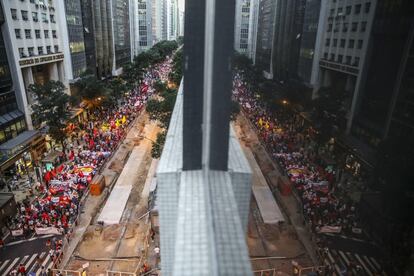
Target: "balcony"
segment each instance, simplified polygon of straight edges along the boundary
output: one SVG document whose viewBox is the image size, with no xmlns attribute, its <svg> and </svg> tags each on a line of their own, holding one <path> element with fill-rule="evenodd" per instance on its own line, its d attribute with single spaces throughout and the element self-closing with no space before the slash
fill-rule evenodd
<svg viewBox="0 0 414 276">
<path fill-rule="evenodd" d="M 321 67 L 337 71 L 353 75 L 358 75 L 359 71 L 359 69 L 352 65 L 348 64 L 343 64 L 335 61 L 331 59 L 330 60 L 322 59 L 318 62 Z"/>
</svg>

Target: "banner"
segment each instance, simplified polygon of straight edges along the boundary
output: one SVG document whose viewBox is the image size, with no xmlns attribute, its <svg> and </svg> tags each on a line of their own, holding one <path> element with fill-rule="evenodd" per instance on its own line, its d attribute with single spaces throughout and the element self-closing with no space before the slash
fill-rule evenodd
<svg viewBox="0 0 414 276">
<path fill-rule="evenodd" d="M 52 234 L 60 235 L 61 234 L 57 228 L 55 227 L 47 227 L 43 228 L 35 228 L 35 231 L 37 235 L 41 235 Z"/>
<path fill-rule="evenodd" d="M 23 233 L 23 229 L 18 229 L 16 230 L 11 230 L 12 237 L 13 236 L 19 236 L 23 235 L 24 231 Z"/>
<path fill-rule="evenodd" d="M 340 233 L 341 231 L 341 227 L 339 226 L 330 226 L 326 225 L 328 226 L 324 226 L 320 228 L 319 232 L 322 233 Z"/>
</svg>

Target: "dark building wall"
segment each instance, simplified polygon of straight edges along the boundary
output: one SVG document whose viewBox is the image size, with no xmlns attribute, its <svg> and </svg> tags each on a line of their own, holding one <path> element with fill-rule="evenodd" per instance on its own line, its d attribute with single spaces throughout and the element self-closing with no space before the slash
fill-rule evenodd
<svg viewBox="0 0 414 276">
<path fill-rule="evenodd" d="M 0 207 L 1 211 L 0 214 L 0 231 L 4 230 L 3 228 L 7 226 L 7 222 L 8 218 L 13 217 L 17 214 L 17 207 L 15 199 L 12 193 L 2 193 L 1 195 L 3 203 Z M 2 235 L 3 233 L 0 232 Z"/>
<path fill-rule="evenodd" d="M 113 14 L 114 34 L 115 53 L 116 65 L 116 69 L 127 63 L 131 61 L 130 31 L 129 9 L 129 5 L 128 0 L 113 0 L 112 5 Z"/>
<path fill-rule="evenodd" d="M 299 54 L 305 7 L 305 0 L 280 0 L 277 1 L 276 14 L 274 48 L 273 62 L 274 74 L 274 79 L 282 81 L 287 81 L 297 76 L 297 69 Z"/>
<path fill-rule="evenodd" d="M 298 69 L 297 74 L 300 80 L 305 83 L 309 84 L 311 80 L 312 69 L 314 52 L 319 20 L 321 5 L 321 0 L 306 0 L 305 13 L 304 12 L 303 27 L 301 37 L 301 41 L 299 54 L 298 61 Z"/>
<path fill-rule="evenodd" d="M 81 3 L 80 0 L 64 0 L 65 8 L 69 39 L 69 44 L 72 62 L 72 67 L 73 75 L 74 79 L 78 78 L 82 72 L 86 71 L 86 62 L 85 49 L 84 36 L 83 31 L 84 31 L 82 19 Z"/>
<path fill-rule="evenodd" d="M 401 65 L 413 17 L 413 8 L 414 2 L 410 0 L 405 0 L 393 5 L 389 5 L 389 1 L 378 1 L 367 53 L 366 73 L 357 107 L 355 119 L 352 128 L 352 134 L 364 142 L 376 147 L 385 136 L 387 120 L 390 113 L 392 100 L 396 92 L 395 88 L 397 84 Z"/>
<path fill-rule="evenodd" d="M 87 70 L 95 74 L 97 74 L 96 58 L 95 53 L 96 49 L 95 48 L 94 27 L 94 23 L 93 19 L 94 17 L 91 0 L 81 0 L 81 9 L 82 15 L 83 31 L 85 51 L 85 58 Z"/>
<path fill-rule="evenodd" d="M 13 89 L 13 83 L 8 60 L 7 55 L 3 34 L 0 31 L 0 144 L 15 137 L 22 132 L 26 130 L 26 124 L 23 113 L 20 111 L 18 109 L 15 93 Z M 4 23 L 3 16 L 3 12 L 0 4 L 0 27 Z"/>
<path fill-rule="evenodd" d="M 271 72 L 271 62 L 273 41 L 276 6 L 276 2 L 273 0 L 261 0 L 259 4 L 258 30 L 257 33 L 256 59 L 256 63 L 259 68 L 268 72 Z"/>
<path fill-rule="evenodd" d="M 106 77 L 112 75 L 113 56 L 113 52 L 111 14 L 111 0 L 103 0 L 101 1 L 94 1 L 92 9 L 93 9 L 94 38 L 95 40 L 96 68 L 97 76 L 100 77 Z"/>
</svg>

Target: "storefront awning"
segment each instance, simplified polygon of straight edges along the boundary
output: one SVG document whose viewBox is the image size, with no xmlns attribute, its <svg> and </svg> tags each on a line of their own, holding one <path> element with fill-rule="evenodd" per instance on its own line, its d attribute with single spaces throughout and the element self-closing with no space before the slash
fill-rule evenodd
<svg viewBox="0 0 414 276">
<path fill-rule="evenodd" d="M 19 110 L 14 110 L 14 111 L 4 114 L 0 116 L 0 125 L 6 124 L 20 117 L 22 117 L 25 115 Z"/>
<path fill-rule="evenodd" d="M 10 151 L 14 151 L 24 147 L 36 137 L 41 134 L 36 130 L 27 130 L 20 134 L 14 138 L 0 145 L 0 151 L 5 151 L 9 152 Z"/>
</svg>

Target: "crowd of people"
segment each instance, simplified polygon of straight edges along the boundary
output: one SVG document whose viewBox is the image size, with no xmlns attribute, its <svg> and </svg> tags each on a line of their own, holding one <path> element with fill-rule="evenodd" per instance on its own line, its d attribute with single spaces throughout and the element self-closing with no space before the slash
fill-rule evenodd
<svg viewBox="0 0 414 276">
<path fill-rule="evenodd" d="M 73 122 L 68 127 L 69 134 L 62 154 L 64 162 L 44 172 L 43 181 L 35 183 L 35 188 L 39 191 L 38 195 L 32 200 L 27 199 L 18 204 L 18 215 L 9 218 L 7 224 L 13 236 L 28 236 L 34 233 L 41 234 L 65 234 L 70 233 L 79 213 L 81 199 L 86 192 L 93 177 L 116 149 L 128 130 L 128 126 L 136 117 L 154 91 L 153 85 L 157 80 L 166 81 L 171 67 L 171 59 L 169 58 L 164 62 L 149 68 L 139 86 L 126 94 L 120 104 L 115 104 L 110 107 L 100 107 L 88 111 L 88 120 Z"/>
<path fill-rule="evenodd" d="M 320 156 L 320 152 L 315 142 L 315 131 L 311 128 L 297 123 L 293 116 L 282 110 L 271 110 L 255 95 L 250 90 L 240 74 L 235 74 L 233 81 L 233 96 L 239 103 L 251 122 L 256 126 L 259 138 L 266 147 L 296 190 L 301 198 L 304 217 L 314 232 L 349 233 L 359 233 L 358 220 L 355 206 L 349 200 L 334 195 L 336 175 L 335 165 L 327 164 Z"/>
</svg>

